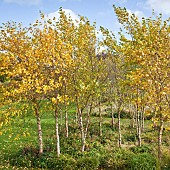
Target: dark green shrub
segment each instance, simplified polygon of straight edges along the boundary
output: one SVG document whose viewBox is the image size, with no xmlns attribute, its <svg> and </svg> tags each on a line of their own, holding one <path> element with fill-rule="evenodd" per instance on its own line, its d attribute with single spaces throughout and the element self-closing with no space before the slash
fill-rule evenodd
<svg viewBox="0 0 170 170">
<path fill-rule="evenodd" d="M 29 160 L 27 156 L 23 156 L 22 155 L 18 156 L 14 156 L 12 159 L 11 157 L 9 161 L 12 166 L 24 167 L 31 168 L 32 166 L 32 161 L 30 159 Z"/>
<path fill-rule="evenodd" d="M 137 138 L 137 135 L 135 134 L 124 134 L 124 136 L 123 136 L 125 141 L 130 142 L 135 142 Z"/>
<path fill-rule="evenodd" d="M 149 147 L 150 146 L 144 145 L 140 146 L 135 146 L 130 148 L 131 151 L 135 153 L 149 153 L 153 150 Z"/>
<path fill-rule="evenodd" d="M 93 135 L 94 135 L 98 136 L 99 134 L 99 126 L 98 122 L 94 122 L 96 123 L 90 124 L 89 129 L 89 134 L 91 137 L 92 139 Z"/>
<path fill-rule="evenodd" d="M 133 153 L 127 150 L 121 149 L 114 149 L 114 150 L 106 152 L 106 154 L 102 155 L 100 158 L 100 167 L 105 169 L 122 170 L 126 170 L 128 165 L 129 159 Z"/>
<path fill-rule="evenodd" d="M 23 167 L 28 167 L 28 168 L 32 167 L 33 163 L 35 158 L 38 158 L 38 149 L 35 148 L 31 146 L 28 146 L 19 151 L 15 154 L 11 155 L 9 158 L 9 163 L 14 166 Z"/>
<path fill-rule="evenodd" d="M 94 170 L 98 168 L 99 166 L 99 158 L 97 157 L 93 157 L 95 156 L 89 157 L 83 156 L 83 157 L 78 159 L 77 162 L 77 169 L 82 170 Z"/>
<path fill-rule="evenodd" d="M 120 118 L 123 118 L 130 119 L 131 117 L 130 113 L 125 111 L 122 111 L 120 114 Z M 114 113 L 114 118 L 118 118 L 118 113 Z"/>
<path fill-rule="evenodd" d="M 75 170 L 77 169 L 76 160 L 69 155 L 61 155 L 58 159 L 57 157 L 55 164 L 53 164 L 53 167 L 47 167 L 50 168 L 61 170 Z"/>
<path fill-rule="evenodd" d="M 76 160 L 69 155 L 62 155 L 59 157 L 57 157 L 57 155 L 55 151 L 48 152 L 44 152 L 44 153 L 40 155 L 35 155 L 29 148 L 29 151 L 24 152 L 25 155 L 22 154 L 23 151 L 18 152 L 17 155 L 12 155 L 14 156 L 10 158 L 10 164 L 14 166 L 20 167 L 35 168 L 40 168 L 51 169 L 57 170 L 55 169 L 62 170 L 72 170 L 77 169 L 76 162 Z"/>
<path fill-rule="evenodd" d="M 77 153 L 78 152 L 79 152 L 81 145 L 81 140 L 79 138 L 78 139 L 76 135 L 72 134 L 70 134 L 68 138 L 62 137 L 60 139 L 61 143 L 60 141 L 61 152 L 67 154 L 71 155 L 72 156 L 76 155 Z"/>
<path fill-rule="evenodd" d="M 128 167 L 130 168 L 128 169 L 135 170 L 156 170 L 156 158 L 152 155 L 148 153 L 139 153 L 141 154 L 136 154 L 130 157 Z"/>
</svg>

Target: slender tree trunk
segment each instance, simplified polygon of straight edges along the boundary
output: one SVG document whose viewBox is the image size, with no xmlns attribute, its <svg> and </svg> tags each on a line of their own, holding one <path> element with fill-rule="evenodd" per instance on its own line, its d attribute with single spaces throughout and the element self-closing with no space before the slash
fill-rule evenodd
<svg viewBox="0 0 170 170">
<path fill-rule="evenodd" d="M 129 113 L 131 117 L 132 115 L 132 119 L 130 121 L 130 128 L 134 128 L 135 126 L 135 114 L 132 108 L 132 105 L 129 104 Z"/>
<path fill-rule="evenodd" d="M 62 128 L 63 122 L 62 124 L 63 120 L 63 111 L 61 110 L 59 111 L 60 115 L 60 127 L 59 125 L 60 129 L 61 132 Z"/>
<path fill-rule="evenodd" d="M 64 101 L 65 113 L 65 135 L 68 139 L 68 111 L 66 97 L 67 91 L 67 87 L 65 84 L 65 88 L 64 93 L 65 93 L 64 97 Z"/>
<path fill-rule="evenodd" d="M 137 103 L 136 109 L 137 121 L 137 130 L 138 142 L 138 146 L 141 146 L 141 130 L 140 119 L 139 108 Z"/>
<path fill-rule="evenodd" d="M 56 147 L 57 155 L 59 158 L 60 154 L 60 144 L 59 133 L 59 129 L 58 116 L 58 108 L 56 108 L 55 111 L 55 123 L 56 137 Z"/>
<path fill-rule="evenodd" d="M 81 138 L 82 146 L 81 151 L 84 152 L 85 150 L 85 143 L 86 143 L 85 139 L 85 135 L 84 131 L 83 124 L 82 111 L 79 110 L 79 121 L 81 134 Z"/>
<path fill-rule="evenodd" d="M 75 122 L 77 124 L 79 124 L 79 117 L 78 108 L 76 107 Z"/>
<path fill-rule="evenodd" d="M 121 112 L 119 107 L 118 109 L 118 144 L 120 148 L 122 144 L 121 128 L 121 120 L 120 116 Z"/>
<path fill-rule="evenodd" d="M 158 157 L 159 161 L 161 161 L 162 151 L 161 153 L 162 139 L 163 129 L 163 125 L 164 121 L 163 123 L 162 113 L 160 116 L 160 123 L 158 133 Z"/>
<path fill-rule="evenodd" d="M 92 109 L 92 104 L 91 102 L 90 107 L 91 108 L 87 109 L 87 117 L 86 121 L 85 134 L 85 139 L 87 136 L 88 131 L 90 120 L 90 116 Z"/>
<path fill-rule="evenodd" d="M 38 135 L 39 147 L 39 154 L 42 154 L 43 152 L 43 143 L 42 134 L 41 121 L 39 113 L 37 103 L 35 107 L 35 111 L 37 122 Z"/>
<path fill-rule="evenodd" d="M 112 128 L 114 128 L 115 123 L 114 116 L 114 112 L 112 100 L 112 97 L 110 95 L 109 101 L 111 109 L 111 120 Z M 110 86 L 110 94 L 113 94 L 113 90 Z"/>
<path fill-rule="evenodd" d="M 156 124 L 155 119 L 156 115 L 155 112 L 156 114 L 156 109 L 154 109 L 153 112 L 154 114 L 152 120 L 153 125 L 153 129 L 156 130 Z"/>
<path fill-rule="evenodd" d="M 131 117 L 132 115 L 132 118 L 130 122 L 130 127 L 133 128 L 135 127 L 135 114 L 132 103 L 131 102 L 132 98 L 133 98 L 131 94 L 129 100 L 130 100 L 128 105 L 129 109 L 129 113 Z"/>
<path fill-rule="evenodd" d="M 145 111 L 145 106 L 142 107 L 141 116 L 141 132 L 144 132 L 144 125 Z"/>
<path fill-rule="evenodd" d="M 102 119 L 101 106 L 100 99 L 99 102 L 99 135 L 101 138 L 102 134 Z"/>
<path fill-rule="evenodd" d="M 135 125 L 137 125 L 137 120 L 136 122 L 137 118 L 136 111 L 133 111 L 132 124 L 132 128 L 135 128 Z"/>
<path fill-rule="evenodd" d="M 137 85 L 137 96 L 136 111 L 136 121 L 137 129 L 136 127 L 137 131 L 138 145 L 139 146 L 141 146 L 141 123 L 140 119 L 141 121 L 141 116 L 139 112 L 139 93 L 140 95 L 139 91 L 139 87 Z"/>
<path fill-rule="evenodd" d="M 65 106 L 65 126 L 66 136 L 68 139 L 68 113 L 67 106 Z"/>
<path fill-rule="evenodd" d="M 112 124 L 112 128 L 114 128 L 115 122 L 114 117 L 114 113 L 113 104 L 111 102 L 111 112 Z"/>
</svg>

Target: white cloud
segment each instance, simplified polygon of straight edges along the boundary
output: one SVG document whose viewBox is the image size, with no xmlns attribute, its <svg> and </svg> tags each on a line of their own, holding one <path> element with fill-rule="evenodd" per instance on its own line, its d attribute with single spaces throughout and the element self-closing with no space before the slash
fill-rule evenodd
<svg viewBox="0 0 170 170">
<path fill-rule="evenodd" d="M 141 17 L 145 17 L 144 13 L 143 12 L 138 10 L 134 11 L 127 9 L 127 11 L 131 16 L 132 14 L 132 13 L 136 15 L 134 16 L 137 16 L 139 20 L 143 18 Z"/>
<path fill-rule="evenodd" d="M 79 20 L 79 17 L 76 13 L 69 9 L 61 9 L 65 12 L 66 16 L 72 16 L 70 17 L 74 20 L 72 21 Z M 59 9 L 58 11 L 51 13 L 47 14 L 46 17 L 48 19 L 53 19 L 55 17 L 57 20 L 59 18 L 60 14 L 59 13 Z"/>
<path fill-rule="evenodd" d="M 96 32 L 95 32 L 98 39 L 101 40 L 102 40 L 103 36 L 102 32 L 100 30 L 96 30 Z"/>
<path fill-rule="evenodd" d="M 36 5 L 40 4 L 42 0 L 4 0 L 4 2 L 9 3 L 15 3 L 21 5 L 25 4 L 30 5 Z"/>
<path fill-rule="evenodd" d="M 141 11 L 138 10 L 133 13 L 140 19 L 143 17 L 145 17 L 144 13 Z"/>
<path fill-rule="evenodd" d="M 166 15 L 170 14 L 170 0 L 147 0 L 146 4 L 150 7 L 150 8 L 155 10 L 155 12 L 158 12 L 164 14 L 168 14 Z"/>
</svg>

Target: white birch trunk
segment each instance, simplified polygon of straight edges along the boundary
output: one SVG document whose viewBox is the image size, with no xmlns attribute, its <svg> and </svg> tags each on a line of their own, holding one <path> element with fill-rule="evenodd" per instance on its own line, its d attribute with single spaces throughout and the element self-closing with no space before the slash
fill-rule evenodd
<svg viewBox="0 0 170 170">
<path fill-rule="evenodd" d="M 118 137 L 119 135 L 118 144 L 120 148 L 122 144 L 121 130 L 121 120 L 120 116 L 121 112 L 119 108 L 118 110 Z"/>
<path fill-rule="evenodd" d="M 162 140 L 163 129 L 163 125 L 164 121 L 163 123 L 162 113 L 160 116 L 160 123 L 158 131 L 158 157 L 159 161 L 161 161 L 162 151 L 161 152 Z"/>
<path fill-rule="evenodd" d="M 35 111 L 37 122 L 38 137 L 39 145 L 39 154 L 42 154 L 43 152 L 43 143 L 42 134 L 41 121 L 38 109 L 38 108 L 37 104 L 35 107 Z"/>
<path fill-rule="evenodd" d="M 60 144 L 59 133 L 59 129 L 58 116 L 58 110 L 56 107 L 55 114 L 55 124 L 56 138 L 56 147 L 57 155 L 59 158 L 60 154 Z"/>
<path fill-rule="evenodd" d="M 79 109 L 79 121 L 81 134 L 81 138 L 82 146 L 81 151 L 84 152 L 85 150 L 85 143 L 86 143 L 85 139 L 85 135 L 83 126 L 83 122 L 82 113 Z"/>
<path fill-rule="evenodd" d="M 99 100 L 99 132 L 100 138 L 102 135 L 102 119 L 101 106 L 101 105 Z"/>
<path fill-rule="evenodd" d="M 65 126 L 66 136 L 68 139 L 68 117 L 67 106 L 64 107 L 66 107 L 65 110 Z"/>
<path fill-rule="evenodd" d="M 86 121 L 85 134 L 85 139 L 86 139 L 88 131 L 90 120 L 90 116 L 92 109 L 92 104 L 91 104 L 89 109 L 87 109 L 87 117 Z"/>
<path fill-rule="evenodd" d="M 111 102 L 111 113 L 112 123 L 111 121 L 112 125 L 112 129 L 114 127 L 115 123 L 114 117 L 114 113 L 113 104 Z"/>
<path fill-rule="evenodd" d="M 136 107 L 137 123 L 137 130 L 138 142 L 138 146 L 141 146 L 141 131 L 140 118 L 139 112 L 138 103 Z"/>
</svg>

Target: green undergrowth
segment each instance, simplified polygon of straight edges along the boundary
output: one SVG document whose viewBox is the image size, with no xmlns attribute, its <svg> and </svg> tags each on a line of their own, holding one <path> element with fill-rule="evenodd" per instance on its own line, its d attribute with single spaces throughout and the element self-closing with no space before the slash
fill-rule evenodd
<svg viewBox="0 0 170 170">
<path fill-rule="evenodd" d="M 81 151 L 81 145 L 80 130 L 76 122 L 74 104 L 69 109 L 69 137 L 65 138 L 64 113 L 60 115 L 59 126 L 60 136 L 61 154 L 59 158 L 56 156 L 55 141 L 55 122 L 53 114 L 47 108 L 45 113 L 41 114 L 42 126 L 44 145 L 44 153 L 40 155 L 38 152 L 37 135 L 37 126 L 35 117 L 31 110 L 26 114 L 14 119 L 11 123 L 3 127 L 0 143 L 0 169 L 38 169 L 75 170 L 79 169 L 90 170 L 104 170 L 102 169 L 111 170 L 124 170 L 128 169 L 135 170 L 154 170 L 159 169 L 159 166 L 156 154 L 157 154 L 157 132 L 152 129 L 151 123 L 150 119 L 145 121 L 145 130 L 142 134 L 142 146 L 138 148 L 137 143 L 136 129 L 129 126 L 131 120 L 127 118 L 121 118 L 122 138 L 122 148 L 117 148 L 118 134 L 118 128 L 116 123 L 112 128 L 110 117 L 103 117 L 102 126 L 102 137 L 99 136 L 99 129 L 98 116 L 93 115 L 90 120 L 89 129 L 87 136 L 85 150 L 84 154 Z M 163 145 L 161 167 L 162 170 L 166 170 L 170 169 L 170 158 L 169 154 L 170 138 L 170 133 L 165 129 L 163 133 Z M 118 120 L 115 117 L 115 123 Z"/>
</svg>

